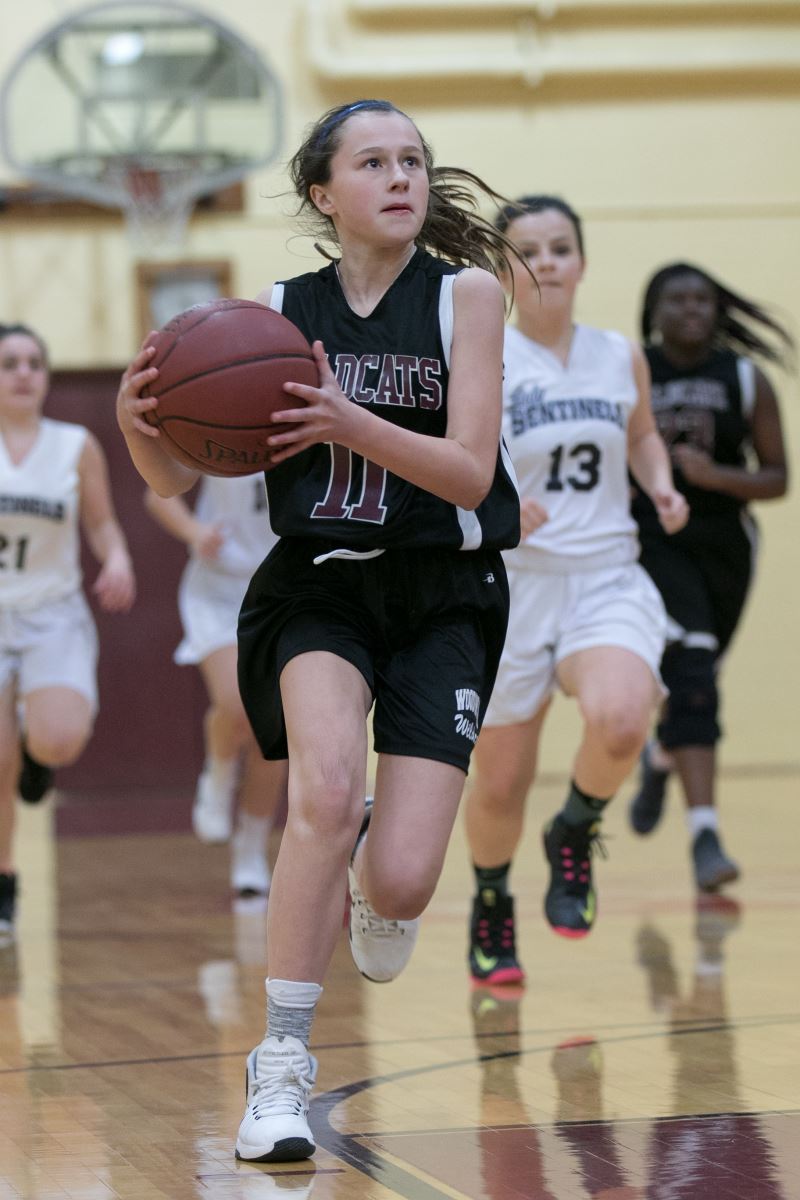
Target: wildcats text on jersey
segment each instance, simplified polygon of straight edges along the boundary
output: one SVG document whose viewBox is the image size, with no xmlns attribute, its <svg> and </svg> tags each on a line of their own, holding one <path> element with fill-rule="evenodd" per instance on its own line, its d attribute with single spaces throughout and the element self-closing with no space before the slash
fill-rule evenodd
<svg viewBox="0 0 800 1200">
<path fill-rule="evenodd" d="M 651 402 L 654 412 L 684 406 L 713 411 L 724 412 L 728 410 L 728 392 L 724 382 L 718 379 L 702 378 L 680 378 L 661 383 L 654 381 L 651 394 Z"/>
<path fill-rule="evenodd" d="M 437 358 L 392 354 L 352 354 L 340 353 L 336 355 L 334 369 L 338 383 L 345 395 L 359 404 L 384 404 L 432 410 L 440 410 L 442 403 L 442 364 Z"/>
<path fill-rule="evenodd" d="M 621 404 L 601 398 L 570 398 L 547 400 L 545 389 L 536 384 L 520 384 L 512 392 L 509 399 L 510 428 L 512 436 L 517 437 L 529 430 L 540 426 L 561 422 L 584 420 L 597 420 L 611 422 L 621 429 L 625 428 L 625 413 Z"/>
<path fill-rule="evenodd" d="M 427 438 L 447 437 L 449 364 L 454 328 L 453 291 L 460 268 L 418 250 L 368 317 L 359 317 L 347 303 L 333 264 L 274 286 L 270 301 L 312 341 L 319 340 L 326 348 L 330 366 L 345 397 L 381 419 Z M 437 546 L 463 550 L 507 548 L 519 541 L 519 500 L 515 483 L 499 443 L 494 474 L 488 495 L 474 511 L 462 508 L 343 447 L 318 442 L 265 473 L 272 529 L 282 537 L 323 537 L 337 547 L 362 550 Z"/>
<path fill-rule="evenodd" d="M 50 500 L 34 496 L 0 495 L 0 514 L 22 514 L 60 522 L 65 519 L 66 508 L 63 502 Z"/>
</svg>

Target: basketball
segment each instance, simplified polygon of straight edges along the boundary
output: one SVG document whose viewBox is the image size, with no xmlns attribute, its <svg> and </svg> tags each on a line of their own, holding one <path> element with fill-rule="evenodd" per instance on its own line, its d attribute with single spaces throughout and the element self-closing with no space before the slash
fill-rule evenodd
<svg viewBox="0 0 800 1200">
<path fill-rule="evenodd" d="M 291 427 L 270 422 L 271 413 L 304 405 L 302 400 L 282 390 L 285 382 L 295 382 L 318 386 L 318 370 L 308 341 L 291 321 L 267 306 L 243 299 L 220 299 L 194 306 L 172 319 L 148 341 L 157 348 L 150 365 L 157 367 L 160 375 L 141 393 L 159 398 L 158 408 L 145 414 L 149 423 L 160 429 L 164 448 L 179 462 L 209 474 L 225 477 L 254 474 L 271 468 L 271 450 L 266 439 Z"/>
</svg>

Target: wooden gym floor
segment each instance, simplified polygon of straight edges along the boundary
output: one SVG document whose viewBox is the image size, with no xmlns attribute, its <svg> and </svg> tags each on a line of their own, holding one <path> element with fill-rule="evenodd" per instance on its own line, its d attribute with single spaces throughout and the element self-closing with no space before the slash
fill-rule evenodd
<svg viewBox="0 0 800 1200">
<path fill-rule="evenodd" d="M 626 829 L 624 791 L 607 821 L 610 857 L 597 863 L 601 916 L 592 937 L 576 943 L 553 936 L 540 913 L 544 870 L 537 841 L 540 822 L 559 802 L 564 785 L 537 786 L 525 846 L 513 875 L 526 989 L 471 989 L 464 968 L 470 878 L 460 826 L 410 969 L 391 986 L 368 985 L 354 970 L 342 936 L 313 1031 L 321 1071 L 312 1116 L 320 1147 L 312 1162 L 265 1166 L 236 1163 L 232 1147 L 242 1108 L 245 1055 L 263 1033 L 265 912 L 257 903 L 233 904 L 227 890 L 227 849 L 201 846 L 187 832 L 148 832 L 133 807 L 104 818 L 117 832 L 85 836 L 79 799 L 62 804 L 55 838 L 53 803 L 20 812 L 21 901 L 17 942 L 0 949 L 0 1200 L 190 1200 L 247 1200 L 281 1196 L 329 1200 L 796 1200 L 800 1195 L 800 1009 L 797 767 L 724 775 L 721 786 L 727 846 L 745 866 L 744 880 L 720 900 L 695 901 L 679 804 L 674 795 L 662 830 L 648 839 L 636 840 Z"/>
</svg>

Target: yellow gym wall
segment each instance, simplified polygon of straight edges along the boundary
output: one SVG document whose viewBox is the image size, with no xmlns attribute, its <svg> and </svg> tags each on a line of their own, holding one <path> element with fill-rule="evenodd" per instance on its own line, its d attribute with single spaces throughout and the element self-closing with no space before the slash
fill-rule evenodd
<svg viewBox="0 0 800 1200">
<path fill-rule="evenodd" d="M 285 104 L 281 163 L 247 181 L 245 213 L 196 217 L 182 248 L 162 250 L 162 258 L 231 260 L 234 293 L 253 297 L 267 281 L 311 268 L 320 261 L 307 240 L 293 237 L 283 166 L 308 122 L 329 105 L 368 95 L 387 96 L 414 116 L 440 161 L 469 167 L 506 195 L 542 190 L 564 195 L 585 218 L 588 266 L 578 317 L 635 335 L 641 284 L 654 268 L 680 256 L 698 262 L 747 295 L 775 305 L 796 336 L 800 331 L 800 157 L 797 152 L 800 123 L 800 2 L 793 0 L 362 0 L 209 0 L 202 8 L 256 46 L 282 82 Z M 44 332 L 56 366 L 122 366 L 136 346 L 135 264 L 120 221 L 69 218 L 47 221 L 0 213 L 0 319 L 23 319 Z M 725 764 L 769 763 L 777 767 L 797 762 L 797 704 L 791 684 L 800 662 L 797 612 L 799 499 L 797 491 L 785 502 L 755 506 L 765 539 L 754 597 L 725 675 Z M 29 0 L 23 5 L 3 4 L 0 14 L 0 72 L 3 76 L 19 51 L 55 23 L 84 6 L 69 0 Z M 560 704 L 545 741 L 542 769 L 565 772 L 576 726 L 572 706 Z M 779 391 L 791 450 L 800 444 L 797 379 L 772 372 Z M 19 180 L 0 163 L 0 184 Z M 47 120 L 47 98 L 30 120 Z"/>
</svg>

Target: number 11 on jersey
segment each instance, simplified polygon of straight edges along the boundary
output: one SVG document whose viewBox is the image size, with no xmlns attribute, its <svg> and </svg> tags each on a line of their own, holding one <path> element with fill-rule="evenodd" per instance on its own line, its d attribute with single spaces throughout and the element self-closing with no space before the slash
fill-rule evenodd
<svg viewBox="0 0 800 1200">
<path fill-rule="evenodd" d="M 386 470 L 341 445 L 331 443 L 330 447 L 331 457 L 331 472 L 325 498 L 316 504 L 311 514 L 312 518 L 346 519 L 383 524 L 387 514 L 387 509 L 383 502 L 386 488 Z M 349 503 L 348 499 L 354 478 L 361 472 L 361 493 L 357 503 Z"/>
</svg>

